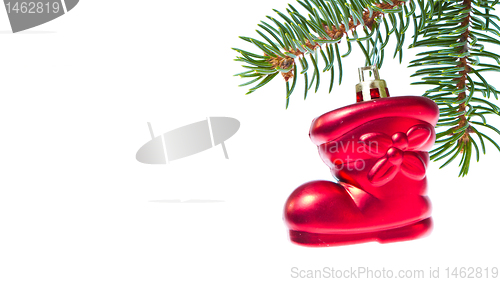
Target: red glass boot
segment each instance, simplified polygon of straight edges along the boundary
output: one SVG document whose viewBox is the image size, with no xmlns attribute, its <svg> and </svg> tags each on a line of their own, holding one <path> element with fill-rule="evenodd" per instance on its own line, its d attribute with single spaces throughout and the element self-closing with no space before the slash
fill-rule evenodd
<svg viewBox="0 0 500 282">
<path fill-rule="evenodd" d="M 416 96 L 390 97 L 384 81 L 379 79 L 376 68 L 370 67 L 375 76 L 375 80 L 365 82 L 362 76 L 364 68 L 360 69 L 360 82 L 357 86 L 358 103 L 329 112 L 313 120 L 310 132 L 311 141 L 318 146 L 320 157 L 330 169 L 334 177 L 338 179 L 338 183 L 327 181 L 314 181 L 303 184 L 292 193 L 285 204 L 284 219 L 290 234 L 290 238 L 294 243 L 310 246 L 331 246 L 376 241 L 383 243 L 415 239 L 424 236 L 429 233 L 432 227 L 430 201 L 426 195 L 427 183 L 425 174 L 429 159 L 428 151 L 435 142 L 435 126 L 439 116 L 438 106 L 428 98 Z"/>
</svg>

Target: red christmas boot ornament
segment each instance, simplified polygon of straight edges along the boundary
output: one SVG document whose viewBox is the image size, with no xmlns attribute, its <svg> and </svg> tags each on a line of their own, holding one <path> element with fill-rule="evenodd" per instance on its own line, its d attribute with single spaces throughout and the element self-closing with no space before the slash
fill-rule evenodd
<svg viewBox="0 0 500 282">
<path fill-rule="evenodd" d="M 290 196 L 285 204 L 284 219 L 289 231 L 291 241 L 300 245 L 313 246 L 333 246 L 375 241 L 383 243 L 415 239 L 427 235 L 432 227 L 430 201 L 426 195 L 427 183 L 425 172 L 429 161 L 428 151 L 435 142 L 435 128 L 439 115 L 438 106 L 428 98 L 417 96 L 390 97 L 384 80 L 380 80 L 376 67 L 360 68 L 360 83 L 356 86 L 358 103 L 329 112 L 313 120 L 310 131 L 310 138 L 318 147 L 320 156 L 338 182 L 322 181 L 311 181 L 297 188 Z M 372 70 L 376 80 L 364 81 L 363 71 Z"/>
</svg>

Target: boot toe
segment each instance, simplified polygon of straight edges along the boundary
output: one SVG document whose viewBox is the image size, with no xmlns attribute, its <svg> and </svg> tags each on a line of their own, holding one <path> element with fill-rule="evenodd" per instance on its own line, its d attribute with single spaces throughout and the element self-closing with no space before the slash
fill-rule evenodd
<svg viewBox="0 0 500 282">
<path fill-rule="evenodd" d="M 342 230 L 346 228 L 345 223 L 350 221 L 349 218 L 354 217 L 358 218 L 360 214 L 359 210 L 348 193 L 343 186 L 333 182 L 320 180 L 306 183 L 297 188 L 290 196 L 285 205 L 284 216 L 284 220 L 288 228 L 292 230 L 317 233 L 318 232 L 331 232 L 336 229 Z"/>
</svg>

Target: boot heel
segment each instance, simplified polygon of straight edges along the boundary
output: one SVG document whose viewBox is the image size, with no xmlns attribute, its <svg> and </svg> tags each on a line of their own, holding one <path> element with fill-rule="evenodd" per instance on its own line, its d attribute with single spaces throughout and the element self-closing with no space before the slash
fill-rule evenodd
<svg viewBox="0 0 500 282">
<path fill-rule="evenodd" d="M 383 231 L 378 233 L 378 237 L 377 241 L 381 243 L 387 243 L 403 241 L 411 240 L 419 238 L 425 237 L 431 233 L 433 225 L 431 217 L 428 218 L 413 224 L 406 226 L 394 229 Z"/>
</svg>

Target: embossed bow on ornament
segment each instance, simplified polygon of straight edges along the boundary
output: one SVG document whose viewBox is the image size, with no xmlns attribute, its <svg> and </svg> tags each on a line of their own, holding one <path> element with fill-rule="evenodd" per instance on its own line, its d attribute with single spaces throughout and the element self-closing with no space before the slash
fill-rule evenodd
<svg viewBox="0 0 500 282">
<path fill-rule="evenodd" d="M 420 180 L 425 177 L 426 167 L 424 160 L 417 153 L 412 151 L 418 151 L 428 141 L 432 134 L 432 132 L 427 125 L 416 125 L 410 128 L 407 133 L 400 132 L 396 133 L 391 137 L 383 133 L 368 133 L 361 136 L 359 141 L 364 145 L 367 153 L 374 157 L 380 158 L 368 173 L 368 178 L 371 183 L 376 186 L 381 186 L 391 181 L 396 175 L 400 171 L 409 178 L 416 180 Z"/>
</svg>

